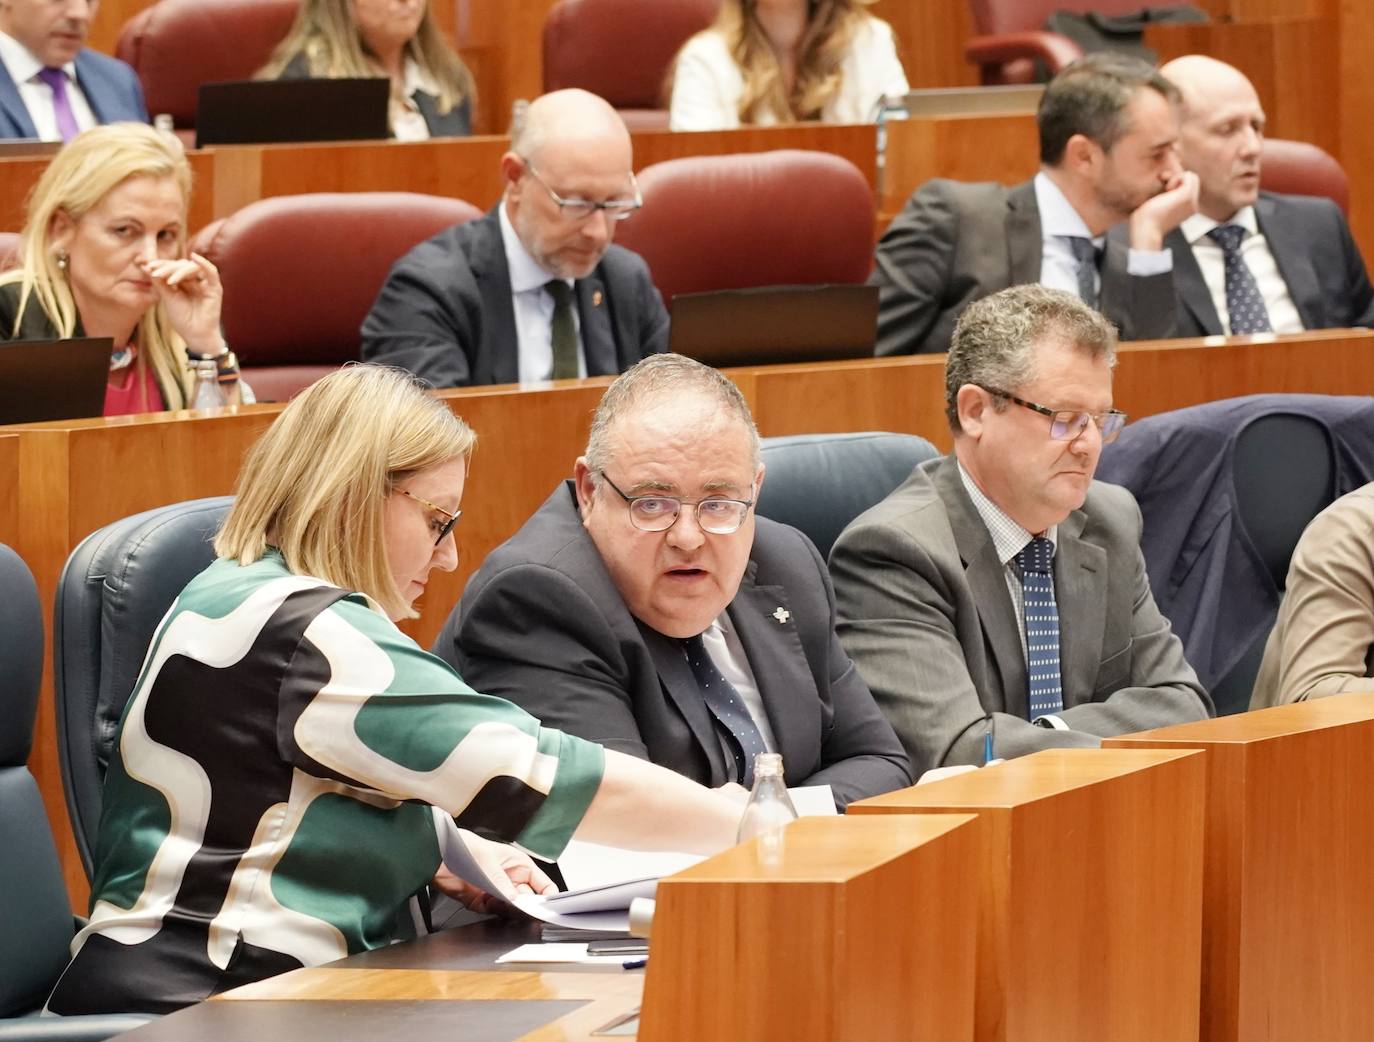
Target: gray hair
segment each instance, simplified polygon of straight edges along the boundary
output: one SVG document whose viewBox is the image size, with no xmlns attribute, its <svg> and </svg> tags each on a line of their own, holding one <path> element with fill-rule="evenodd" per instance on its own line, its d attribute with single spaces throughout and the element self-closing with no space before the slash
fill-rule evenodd
<svg viewBox="0 0 1374 1042">
<path fill-rule="evenodd" d="M 1087 306 L 1075 295 L 1033 283 L 1008 288 L 971 304 L 961 315 L 954 330 L 945 368 L 946 414 L 952 432 L 961 434 L 957 398 L 960 387 L 971 383 L 1013 392 L 1033 379 L 1036 346 L 1050 338 L 1066 342 L 1091 359 L 1106 358 L 1110 366 L 1115 366 L 1117 336 L 1115 328 L 1097 311 Z M 1001 412 L 1009 403 L 994 397 L 994 409 Z"/>
<path fill-rule="evenodd" d="M 1055 167 L 1062 161 L 1069 139 L 1081 133 L 1107 151 L 1129 130 L 1126 110 L 1141 89 L 1153 89 L 1174 105 L 1180 101 L 1177 88 L 1148 63 L 1132 56 L 1104 51 L 1089 55 L 1070 64 L 1051 81 L 1042 96 L 1037 113 L 1042 163 Z"/>
<path fill-rule="evenodd" d="M 715 402 L 719 409 L 734 416 L 744 427 L 750 442 L 750 452 L 756 469 L 759 455 L 759 435 L 747 402 L 735 384 L 714 368 L 678 354 L 662 353 L 647 356 L 622 374 L 611 384 L 596 408 L 585 453 L 588 467 L 599 481 L 600 472 L 612 464 L 610 443 L 614 427 L 619 421 L 639 408 L 667 399 L 677 399 L 695 395 Z"/>
</svg>

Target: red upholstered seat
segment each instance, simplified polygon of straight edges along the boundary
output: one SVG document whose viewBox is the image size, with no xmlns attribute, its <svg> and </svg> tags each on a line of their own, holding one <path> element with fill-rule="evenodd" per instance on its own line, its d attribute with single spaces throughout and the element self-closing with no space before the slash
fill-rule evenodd
<svg viewBox="0 0 1374 1042">
<path fill-rule="evenodd" d="M 693 35 L 711 24 L 719 10 L 720 0 L 558 0 L 548 13 L 543 30 L 544 92 L 577 86 L 599 95 L 616 107 L 632 130 L 667 128 L 668 114 L 664 105 L 666 74 L 679 48 Z"/>
<path fill-rule="evenodd" d="M 1329 197 L 1348 215 L 1349 186 L 1347 177 L 1339 162 L 1323 149 L 1310 143 L 1279 139 L 1265 139 L 1262 146 L 1261 161 L 1261 185 L 1265 190 L 1284 193 Z"/>
<path fill-rule="evenodd" d="M 178 130 L 194 128 L 198 88 L 203 83 L 249 79 L 265 64 L 275 46 L 285 37 L 299 9 L 299 0 L 162 0 L 131 18 L 121 30 L 115 54 L 134 68 L 142 82 L 149 114 L 170 113 Z"/>
<path fill-rule="evenodd" d="M 217 265 L 224 285 L 223 325 L 226 339 L 239 356 L 244 374 L 260 400 L 283 400 L 340 365 L 360 356 L 359 328 L 393 263 L 413 246 L 445 228 L 481 216 L 480 209 L 462 200 L 409 193 L 382 192 L 342 194 L 322 193 L 263 199 L 209 225 L 194 237 L 191 247 Z"/>
<path fill-rule="evenodd" d="M 638 174 L 645 207 L 617 228 L 616 242 L 643 255 L 666 302 L 678 293 L 790 284 L 863 283 L 872 268 L 875 206 L 871 188 L 860 171 L 850 161 L 828 153 L 781 149 L 773 152 L 683 158 L 654 164 Z"/>
</svg>

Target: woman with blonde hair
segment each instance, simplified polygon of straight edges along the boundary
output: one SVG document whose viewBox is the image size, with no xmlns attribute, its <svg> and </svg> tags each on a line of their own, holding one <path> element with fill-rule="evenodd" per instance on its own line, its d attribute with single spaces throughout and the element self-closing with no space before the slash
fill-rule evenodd
<svg viewBox="0 0 1374 1042">
<path fill-rule="evenodd" d="M 241 400 L 237 360 L 225 343 L 219 326 L 222 294 L 218 272 L 206 258 L 186 253 L 187 218 L 192 173 L 178 139 L 137 123 L 117 123 L 85 130 L 59 151 L 36 183 L 29 200 L 17 267 L 0 275 L 0 339 L 45 339 L 83 336 L 112 338 L 114 347 L 104 409 L 107 415 L 185 408 L 192 388 L 192 360 L 215 359 L 222 387 L 231 403 Z"/>
<path fill-rule="evenodd" d="M 872 122 L 883 96 L 906 94 L 908 87 L 890 26 L 861 9 L 870 0 L 724 0 L 715 25 L 691 38 L 677 54 L 671 80 L 670 127 L 675 130 L 722 130 L 750 124 L 760 125 L 815 120 L 836 123 Z"/>
<path fill-rule="evenodd" d="M 89 923 L 73 941 L 73 960 L 47 1002 L 50 1013 L 169 1011 L 239 984 L 391 943 L 418 931 L 410 900 L 430 883 L 471 901 L 472 887 L 439 870 L 442 846 L 457 828 L 503 897 L 552 887 L 519 848 L 554 859 L 571 837 L 648 849 L 719 850 L 733 842 L 742 804 L 667 770 L 548 728 L 506 700 L 474 693 L 449 666 L 403 634 L 394 621 L 411 615 L 433 569 L 454 570 L 458 557 L 453 535 L 475 439 L 468 427 L 402 369 L 354 364 L 302 391 L 251 449 L 239 477 L 235 501 L 214 543 L 219 558 L 186 586 L 160 625 L 120 725 L 105 782 Z"/>
<path fill-rule="evenodd" d="M 436 25 L 428 0 L 303 0 L 294 25 L 257 77 L 261 78 L 352 78 L 385 77 L 391 81 L 390 128 L 393 137 L 402 140 L 422 140 L 434 137 L 459 136 L 470 134 L 475 87 L 470 72 Z"/>
</svg>

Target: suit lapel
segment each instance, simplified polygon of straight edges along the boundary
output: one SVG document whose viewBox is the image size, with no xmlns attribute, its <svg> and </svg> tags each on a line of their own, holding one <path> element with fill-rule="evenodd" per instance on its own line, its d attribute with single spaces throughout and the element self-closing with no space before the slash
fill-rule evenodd
<svg viewBox="0 0 1374 1042">
<path fill-rule="evenodd" d="M 74 63 L 77 82 L 97 122 L 102 124 L 112 121 L 112 114 L 105 109 L 104 101 L 112 97 L 111 91 L 105 88 L 98 66 L 86 59 L 85 52 L 81 51 L 77 55 Z"/>
<path fill-rule="evenodd" d="M 1039 282 L 1043 256 L 1043 241 L 1033 181 L 1028 181 L 1010 190 L 1007 197 L 1008 212 L 1006 226 L 1009 267 L 1012 286 Z"/>
<path fill-rule="evenodd" d="M 733 776 L 733 764 L 727 766 L 724 751 L 717 733 L 715 721 L 707 707 L 679 642 L 637 621 L 638 627 L 654 662 L 659 680 L 669 699 L 686 721 L 695 739 L 711 766 L 711 787 L 723 784 Z"/>
<path fill-rule="evenodd" d="M 493 210 L 481 220 L 487 222 L 482 241 L 471 253 L 469 260 L 482 302 L 482 320 L 484 327 L 480 349 L 485 356 L 474 365 L 472 384 L 519 382 L 519 339 L 515 321 L 510 278 L 497 210 Z"/>
<path fill-rule="evenodd" d="M 1305 241 L 1304 228 L 1291 226 L 1272 199 L 1261 194 L 1254 206 L 1259 229 L 1265 237 L 1267 244 L 1305 328 L 1310 329 L 1323 328 L 1327 325 L 1325 308 L 1319 282 L 1308 253 L 1302 250 L 1282 250 L 1279 245 Z"/>
<path fill-rule="evenodd" d="M 1087 517 L 1080 510 L 1074 512 L 1059 526 L 1056 553 L 1055 582 L 1060 621 L 1061 687 L 1066 708 L 1092 700 L 1095 680 L 1100 662 L 1107 604 L 1107 582 L 1106 551 L 1100 546 L 1080 538 Z"/>
<path fill-rule="evenodd" d="M 581 336 L 588 376 L 613 375 L 620 372 L 610 314 L 610 309 L 607 305 L 605 289 L 598 269 L 589 276 L 575 282 L 578 304 Z"/>
<path fill-rule="evenodd" d="M 1220 320 L 1206 282 L 1198 265 L 1191 246 L 1180 230 L 1175 229 L 1167 234 L 1165 244 L 1172 252 L 1176 291 L 1183 307 L 1189 312 L 1204 335 L 1218 335 L 1222 333 Z"/>
<path fill-rule="evenodd" d="M 31 117 L 7 69 L 0 65 L 0 107 L 19 131 L 18 137 L 37 138 L 38 134 Z"/>
</svg>

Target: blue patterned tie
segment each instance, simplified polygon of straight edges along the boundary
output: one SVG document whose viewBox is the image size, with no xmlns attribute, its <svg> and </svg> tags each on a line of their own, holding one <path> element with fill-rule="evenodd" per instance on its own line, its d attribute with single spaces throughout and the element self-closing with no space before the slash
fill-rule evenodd
<svg viewBox="0 0 1374 1042">
<path fill-rule="evenodd" d="M 1015 556 L 1022 572 L 1023 607 L 1027 657 L 1029 715 L 1031 720 L 1059 712 L 1063 709 L 1060 667 L 1060 642 L 1059 619 L 1052 578 L 1054 543 L 1043 537 L 1035 537 Z"/>
<path fill-rule="evenodd" d="M 1064 236 L 1073 252 L 1077 265 L 1078 291 L 1081 299 L 1090 307 L 1096 308 L 1098 304 L 1098 294 L 1096 280 L 1099 251 L 1091 238 L 1080 236 Z"/>
<path fill-rule="evenodd" d="M 768 752 L 762 736 L 739 693 L 717 668 L 707 652 L 701 635 L 681 640 L 690 667 L 700 689 L 705 703 L 728 736 L 735 761 L 736 771 L 735 777 L 747 788 L 752 788 L 754 759 L 759 753 Z"/>
<path fill-rule="evenodd" d="M 1234 224 L 1218 225 L 1207 233 L 1223 250 L 1225 280 L 1224 284 L 1231 334 L 1247 334 L 1273 331 L 1268 313 L 1256 281 L 1241 255 L 1241 244 L 1249 230 Z"/>
</svg>

